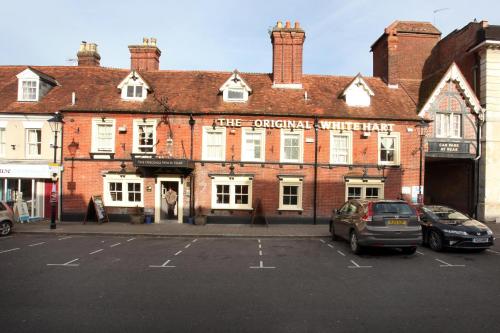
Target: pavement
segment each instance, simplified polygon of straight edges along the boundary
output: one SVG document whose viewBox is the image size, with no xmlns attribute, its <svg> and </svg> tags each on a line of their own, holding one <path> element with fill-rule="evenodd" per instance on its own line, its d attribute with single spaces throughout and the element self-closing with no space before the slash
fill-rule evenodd
<svg viewBox="0 0 500 333">
<path fill-rule="evenodd" d="M 56 229 L 50 229 L 48 220 L 39 222 L 25 223 L 15 223 L 13 230 L 14 233 L 71 235 L 114 235 L 121 236 L 125 235 L 138 236 L 161 237 L 226 237 L 249 238 L 261 237 L 304 238 L 329 237 L 328 225 L 322 224 L 315 225 L 297 224 L 259 225 L 237 224 L 209 224 L 202 226 L 187 224 L 136 224 L 116 222 L 111 222 L 99 224 L 92 222 L 87 223 L 75 222 L 58 222 Z M 500 237 L 500 223 L 486 223 L 494 233 L 497 238 Z"/>
<path fill-rule="evenodd" d="M 49 221 L 43 221 L 31 223 L 16 223 L 13 229 L 13 233 L 73 235 L 114 235 L 121 236 L 125 235 L 138 236 L 175 237 L 239 237 L 243 238 L 268 237 L 281 237 L 304 238 L 329 237 L 328 225 L 323 224 L 313 225 L 297 224 L 261 225 L 235 224 L 209 224 L 202 226 L 187 224 L 136 224 L 115 222 L 111 222 L 99 224 L 92 222 L 87 223 L 75 222 L 58 222 L 55 229 L 50 229 Z"/>
</svg>

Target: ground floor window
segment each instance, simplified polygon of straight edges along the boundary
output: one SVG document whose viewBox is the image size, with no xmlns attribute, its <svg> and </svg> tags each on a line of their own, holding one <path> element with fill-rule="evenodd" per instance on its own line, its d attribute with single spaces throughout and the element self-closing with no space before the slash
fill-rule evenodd
<svg viewBox="0 0 500 333">
<path fill-rule="evenodd" d="M 217 176 L 212 178 L 212 209 L 252 209 L 252 177 L 235 177 Z"/>
<path fill-rule="evenodd" d="M 126 176 L 114 175 L 105 175 L 103 185 L 104 201 L 105 205 L 119 207 L 143 207 L 143 179 L 135 175 L 124 175 Z"/>
<path fill-rule="evenodd" d="M 279 210 L 302 210 L 302 198 L 303 178 L 294 176 L 291 177 L 287 176 L 279 176 Z"/>
<path fill-rule="evenodd" d="M 43 216 L 44 190 L 44 180 L 21 178 L 0 178 L 0 200 L 8 203 L 12 208 L 18 198 L 26 202 L 30 216 L 33 217 Z"/>
<path fill-rule="evenodd" d="M 384 199 L 384 183 L 380 180 L 346 179 L 346 200 L 355 199 Z"/>
</svg>

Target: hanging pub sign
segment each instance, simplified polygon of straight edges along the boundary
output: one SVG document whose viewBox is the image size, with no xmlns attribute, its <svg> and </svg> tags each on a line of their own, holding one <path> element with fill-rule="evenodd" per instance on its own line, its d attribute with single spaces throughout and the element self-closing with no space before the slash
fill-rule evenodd
<svg viewBox="0 0 500 333">
<path fill-rule="evenodd" d="M 318 129 L 327 130 L 357 131 L 370 132 L 390 132 L 394 131 L 394 124 L 373 122 L 331 121 L 318 121 Z M 313 122 L 306 120 L 298 120 L 266 119 L 255 119 L 250 121 L 250 124 L 245 120 L 245 126 L 258 128 L 295 129 L 312 129 L 314 124 Z M 215 120 L 215 125 L 223 127 L 242 127 L 244 121 L 241 119 L 227 118 L 219 118 Z"/>
</svg>

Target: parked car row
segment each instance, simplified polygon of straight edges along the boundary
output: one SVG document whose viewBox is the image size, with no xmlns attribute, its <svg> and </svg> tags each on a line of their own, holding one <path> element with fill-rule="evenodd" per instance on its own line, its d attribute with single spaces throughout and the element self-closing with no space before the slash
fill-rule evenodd
<svg viewBox="0 0 500 333">
<path fill-rule="evenodd" d="M 435 251 L 440 251 L 446 248 L 454 248 L 471 249 L 477 251 L 483 251 L 494 244 L 493 232 L 484 224 L 472 218 L 449 207 L 436 205 L 412 207 L 404 201 L 398 200 L 371 200 L 353 199 L 344 203 L 340 209 L 334 210 L 330 222 L 330 230 L 333 240 L 340 238 L 347 240 L 353 253 L 359 254 L 368 247 L 389 247 L 400 248 L 403 253 L 414 254 L 418 245 L 428 246 Z"/>
<path fill-rule="evenodd" d="M 4 202 L 0 202 L 0 236 L 6 236 L 10 234 L 11 233 L 14 219 L 14 215 L 12 210 L 10 206 Z"/>
</svg>

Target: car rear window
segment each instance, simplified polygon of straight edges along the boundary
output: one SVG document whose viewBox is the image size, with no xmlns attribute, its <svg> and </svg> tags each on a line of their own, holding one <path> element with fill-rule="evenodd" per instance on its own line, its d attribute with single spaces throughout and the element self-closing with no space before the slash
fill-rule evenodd
<svg viewBox="0 0 500 333">
<path fill-rule="evenodd" d="M 397 202 L 383 202 L 381 203 L 375 203 L 373 204 L 373 208 L 374 214 L 389 214 L 406 215 L 410 215 L 414 214 L 414 212 L 412 208 L 407 204 L 402 202 L 401 203 Z"/>
</svg>

